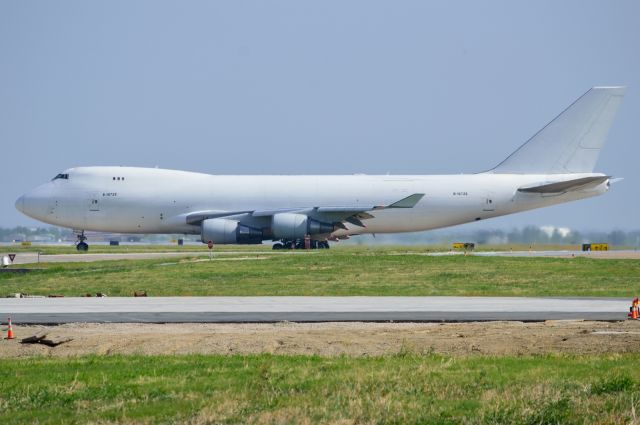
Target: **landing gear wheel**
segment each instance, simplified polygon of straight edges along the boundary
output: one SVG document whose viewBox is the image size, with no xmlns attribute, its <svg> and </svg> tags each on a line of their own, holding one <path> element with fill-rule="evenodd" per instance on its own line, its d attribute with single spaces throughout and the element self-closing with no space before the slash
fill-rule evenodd
<svg viewBox="0 0 640 425">
<path fill-rule="evenodd" d="M 318 244 L 318 249 L 329 249 L 330 247 L 328 241 L 319 241 Z"/>
<path fill-rule="evenodd" d="M 283 244 L 279 243 L 275 243 L 272 248 L 274 250 L 280 250 L 284 249 L 284 248 Z"/>
<path fill-rule="evenodd" d="M 87 238 L 84 234 L 84 230 L 83 230 L 78 233 L 76 233 L 78 242 L 76 245 L 76 249 L 79 251 L 84 252 L 88 251 L 89 247 L 88 243 L 83 242 L 88 239 Z"/>
</svg>

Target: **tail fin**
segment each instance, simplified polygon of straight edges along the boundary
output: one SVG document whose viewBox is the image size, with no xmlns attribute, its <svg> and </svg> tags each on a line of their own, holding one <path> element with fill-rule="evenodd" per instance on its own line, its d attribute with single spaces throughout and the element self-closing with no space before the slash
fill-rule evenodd
<svg viewBox="0 0 640 425">
<path fill-rule="evenodd" d="M 589 173 L 593 171 L 600 152 L 627 87 L 593 87 L 571 105 L 495 168 L 489 173 L 538 174 Z"/>
</svg>

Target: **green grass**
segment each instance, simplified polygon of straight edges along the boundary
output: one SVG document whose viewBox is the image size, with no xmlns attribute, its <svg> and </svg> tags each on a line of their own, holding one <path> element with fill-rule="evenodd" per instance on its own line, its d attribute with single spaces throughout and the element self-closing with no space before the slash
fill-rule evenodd
<svg viewBox="0 0 640 425">
<path fill-rule="evenodd" d="M 562 259 L 548 258 L 515 258 L 464 256 L 435 257 L 422 255 L 424 249 L 389 249 L 344 248 L 292 254 L 287 253 L 261 254 L 256 252 L 217 254 L 211 262 L 202 258 L 147 260 L 106 261 L 89 263 L 58 263 L 40 264 L 41 270 L 25 274 L 0 273 L 0 285 L 3 293 L 60 294 L 69 296 L 100 292 L 113 296 L 130 296 L 134 290 L 147 290 L 150 296 L 189 296 L 334 295 L 394 295 L 547 296 L 603 296 L 628 297 L 640 293 L 640 260 L 601 260 L 585 258 Z"/>
<path fill-rule="evenodd" d="M 456 358 L 404 352 L 394 356 L 365 358 L 256 355 L 252 356 L 134 356 L 12 359 L 0 361 L 0 423 L 191 423 L 487 423 L 551 424 L 614 423 L 632 423 L 634 410 L 640 413 L 640 355 L 566 357 L 562 356 L 489 358 L 485 357 Z"/>
</svg>

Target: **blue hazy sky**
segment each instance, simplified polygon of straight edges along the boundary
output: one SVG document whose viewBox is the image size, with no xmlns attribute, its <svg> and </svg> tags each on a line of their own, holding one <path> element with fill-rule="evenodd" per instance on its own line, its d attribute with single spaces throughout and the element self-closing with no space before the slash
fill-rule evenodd
<svg viewBox="0 0 640 425">
<path fill-rule="evenodd" d="M 320 2 L 284 1 L 100 1 L 0 1 L 0 226 L 37 225 L 14 209 L 15 198 L 65 169 L 80 165 L 115 165 L 154 166 L 219 174 L 315 174 L 350 173 L 435 174 L 483 171 L 497 164 L 592 85 L 629 85 L 629 89 L 596 170 L 627 178 L 603 197 L 493 220 L 474 225 L 501 229 L 530 224 L 548 224 L 583 229 L 637 229 L 638 210 L 640 91 L 640 2 L 634 1 L 467 1 L 330 1 Z"/>
</svg>

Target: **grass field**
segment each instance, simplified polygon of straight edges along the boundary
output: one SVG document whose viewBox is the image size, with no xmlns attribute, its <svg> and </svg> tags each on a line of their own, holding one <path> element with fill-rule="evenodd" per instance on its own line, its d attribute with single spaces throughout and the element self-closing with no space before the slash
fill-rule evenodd
<svg viewBox="0 0 640 425">
<path fill-rule="evenodd" d="M 640 405 L 640 355 L 565 357 L 466 357 L 458 358 L 402 352 L 396 356 L 370 358 L 285 356 L 142 356 L 84 357 L 69 359 L 37 358 L 0 361 L 0 423 L 193 423 L 487 423 L 551 424 L 614 423 L 636 423 Z"/>
<path fill-rule="evenodd" d="M 488 356 L 453 357 L 413 352 L 409 344 L 396 355 L 376 357 L 336 357 L 260 355 L 88 356 L 66 358 L 32 357 L 0 360 L 0 423 L 192 423 L 336 423 L 466 423 L 475 424 L 516 423 L 531 424 L 636 423 L 640 405 L 640 354 L 611 355 L 494 357 Z M 103 291 L 111 296 L 130 296 L 134 290 L 147 290 L 151 296 L 175 295 L 425 295 L 582 296 L 630 296 L 640 293 L 640 260 L 616 260 L 454 256 L 436 257 L 422 255 L 432 247 L 341 248 L 303 253 L 264 253 L 264 247 L 218 247 L 213 262 L 197 254 L 201 247 L 188 247 L 193 257 L 82 263 L 46 263 L 32 266 L 40 269 L 26 274 L 0 273 L 2 292 L 78 295 Z M 92 247 L 92 252 L 139 252 L 139 247 Z M 50 253 L 74 252 L 70 247 L 54 247 Z"/>
<path fill-rule="evenodd" d="M 134 290 L 146 290 L 150 296 L 189 296 L 334 295 L 338 296 L 369 295 L 425 296 L 430 295 L 507 296 L 604 296 L 627 297 L 640 293 L 640 260 L 600 260 L 585 258 L 562 259 L 552 258 L 526 258 L 455 256 L 436 257 L 423 255 L 424 248 L 397 248 L 369 249 L 356 247 L 308 252 L 262 254 L 253 250 L 237 252 L 217 251 L 213 261 L 202 257 L 141 260 L 106 261 L 86 263 L 44 263 L 36 266 L 41 269 L 25 274 L 0 273 L 0 285 L 4 293 L 59 294 L 70 296 L 101 292 L 114 296 L 130 296 Z"/>
</svg>

